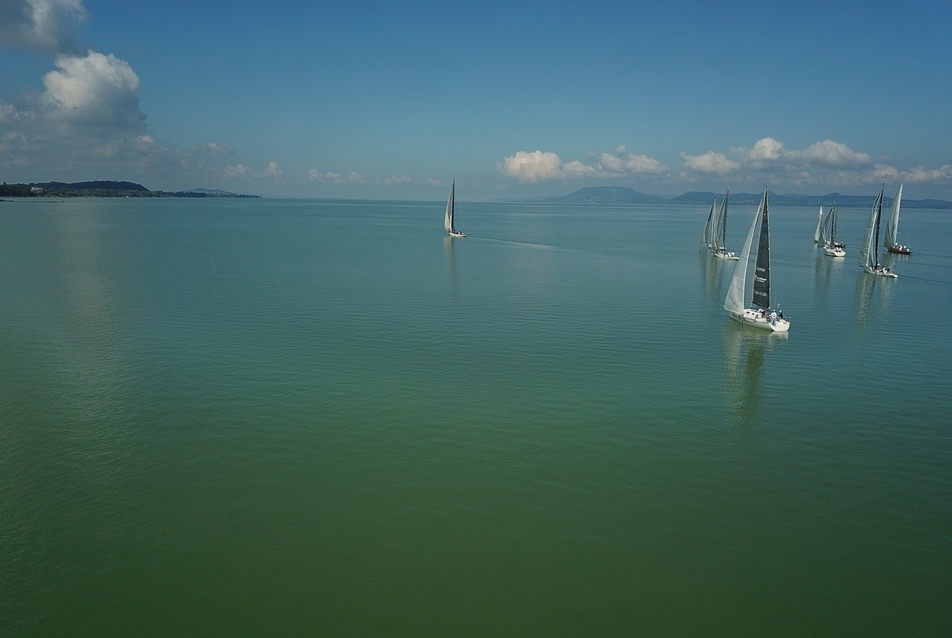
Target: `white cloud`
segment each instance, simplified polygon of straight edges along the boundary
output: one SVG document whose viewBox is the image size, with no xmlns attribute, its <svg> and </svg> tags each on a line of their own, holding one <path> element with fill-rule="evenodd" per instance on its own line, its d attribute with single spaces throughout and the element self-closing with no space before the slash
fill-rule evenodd
<svg viewBox="0 0 952 638">
<path fill-rule="evenodd" d="M 508 176 L 516 178 L 519 182 L 535 182 L 562 177 L 562 162 L 558 155 L 552 152 L 544 152 L 537 150 L 532 152 L 520 151 L 511 156 L 505 158 L 499 170 Z"/>
<path fill-rule="evenodd" d="M 279 181 L 283 172 L 280 166 L 272 160 L 265 169 L 258 171 L 244 164 L 230 165 L 225 167 L 222 172 L 225 177 L 233 179 Z"/>
<path fill-rule="evenodd" d="M 828 139 L 814 143 L 801 150 L 787 149 L 784 143 L 773 138 L 766 137 L 759 140 L 751 147 L 735 147 L 730 150 L 732 159 L 714 151 L 708 151 L 700 155 L 680 154 L 688 170 L 703 174 L 732 174 L 743 183 L 753 184 L 767 182 L 774 188 L 833 188 L 870 186 L 884 181 L 935 182 L 952 180 L 952 167 L 946 165 L 938 169 L 926 169 L 921 166 L 902 171 L 887 163 L 875 160 L 869 153 L 854 151 L 845 144 Z M 681 182 L 694 182 L 696 177 L 689 172 L 682 174 Z"/>
<path fill-rule="evenodd" d="M 330 172 L 322 173 L 314 169 L 307 170 L 307 177 L 308 181 L 316 181 L 320 183 L 330 183 L 339 184 L 343 183 L 342 175 L 339 173 Z"/>
<path fill-rule="evenodd" d="M 140 111 L 137 95 L 141 85 L 138 77 L 128 63 L 113 56 L 90 51 L 84 56 L 59 56 L 54 63 L 60 70 L 49 71 L 42 79 L 46 90 L 42 97 L 42 105 L 47 116 L 75 124 L 87 124 L 128 129 L 140 129 L 144 127 L 145 114 Z"/>
<path fill-rule="evenodd" d="M 916 183 L 936 181 L 952 179 L 952 165 L 944 165 L 938 169 L 926 169 L 922 166 L 912 167 L 901 174 L 905 181 Z"/>
<path fill-rule="evenodd" d="M 872 162 L 871 156 L 865 153 L 856 153 L 843 144 L 828 139 L 821 142 L 816 142 L 803 151 L 790 153 L 792 156 L 801 158 L 806 163 L 825 164 L 831 166 L 852 166 L 867 165 Z"/>
<path fill-rule="evenodd" d="M 87 13 L 80 0 L 0 0 L 0 45 L 22 48 L 43 54 L 76 53 L 81 49 L 75 35 L 77 25 L 86 18 Z"/>
<path fill-rule="evenodd" d="M 679 154 L 687 168 L 703 173 L 723 175 L 737 171 L 741 168 L 741 164 L 728 158 L 724 155 L 713 151 L 708 151 L 700 155 L 693 156 L 683 152 Z"/>
<path fill-rule="evenodd" d="M 501 172 L 522 182 L 537 182 L 556 179 L 581 178 L 591 177 L 599 179 L 610 179 L 638 175 L 663 175 L 669 173 L 669 168 L 653 158 L 647 156 L 628 153 L 624 146 L 619 146 L 611 153 L 602 153 L 588 162 L 574 160 L 564 163 L 556 153 L 537 150 L 532 152 L 520 151 L 511 156 L 506 157 L 497 167 Z"/>
</svg>

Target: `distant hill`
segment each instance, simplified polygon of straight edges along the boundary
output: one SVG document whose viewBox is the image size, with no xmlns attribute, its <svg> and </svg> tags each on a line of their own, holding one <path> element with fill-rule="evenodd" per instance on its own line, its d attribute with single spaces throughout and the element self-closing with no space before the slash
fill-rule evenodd
<svg viewBox="0 0 952 638">
<path fill-rule="evenodd" d="M 665 203 L 666 198 L 654 195 L 644 194 L 627 187 L 611 186 L 602 186 L 600 187 L 584 187 L 570 194 L 552 199 L 551 201 L 563 203 Z"/>
<path fill-rule="evenodd" d="M 58 190 L 73 190 L 77 191 L 96 190 L 139 191 L 146 191 L 150 190 L 143 185 L 126 181 L 105 181 L 90 181 L 71 183 L 54 182 L 40 183 L 32 183 L 28 186 L 41 188 L 45 191 Z"/>
<path fill-rule="evenodd" d="M 214 197 L 237 198 L 255 198 L 259 196 L 238 194 L 221 190 L 199 189 L 172 192 L 162 191 L 152 191 L 140 184 L 124 181 L 88 181 L 72 183 L 53 182 L 22 184 L 0 184 L 0 196 L 28 197 L 174 197 L 195 198 Z"/>
</svg>

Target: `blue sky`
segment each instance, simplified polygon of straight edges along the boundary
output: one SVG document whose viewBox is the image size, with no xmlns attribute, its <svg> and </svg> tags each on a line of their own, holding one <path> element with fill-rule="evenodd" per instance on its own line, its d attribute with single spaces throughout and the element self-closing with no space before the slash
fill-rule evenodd
<svg viewBox="0 0 952 638">
<path fill-rule="evenodd" d="M 269 3 L 248 1 L 139 3 L 87 0 L 0 0 L 0 182 L 128 179 L 165 191 L 205 187 L 271 196 L 418 199 L 443 199 L 454 177 L 461 200 L 564 194 L 586 185 L 621 185 L 654 194 L 677 194 L 690 190 L 757 191 L 765 182 L 777 192 L 871 194 L 885 181 L 888 190 L 904 180 L 906 198 L 952 198 L 952 5 L 946 1 L 872 2 L 861 7 L 841 2 L 618 2 L 478 3 L 462 7 L 432 2 Z"/>
</svg>

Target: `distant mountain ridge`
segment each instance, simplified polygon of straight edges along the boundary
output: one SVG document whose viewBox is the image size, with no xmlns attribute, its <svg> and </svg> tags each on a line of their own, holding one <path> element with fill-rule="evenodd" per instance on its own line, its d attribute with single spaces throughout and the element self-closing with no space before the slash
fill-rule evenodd
<svg viewBox="0 0 952 638">
<path fill-rule="evenodd" d="M 551 201 L 566 203 L 662 203 L 668 201 L 666 198 L 654 195 L 644 194 L 627 187 L 613 186 L 602 186 L 600 187 L 584 187 L 570 194 L 552 199 Z"/>
<path fill-rule="evenodd" d="M 585 187 L 567 195 L 551 198 L 546 201 L 562 203 L 594 203 L 639 204 L 663 203 L 701 205 L 709 204 L 715 199 L 715 192 L 699 191 L 691 191 L 672 198 L 642 193 L 627 187 L 610 186 Z M 779 194 L 768 191 L 770 204 L 780 206 L 828 206 L 834 204 L 844 207 L 870 207 L 876 199 L 876 195 L 844 195 L 837 193 L 822 195 Z M 918 200 L 903 198 L 902 203 L 903 208 L 930 209 L 952 209 L 952 202 L 935 199 L 926 199 Z M 731 204 L 748 205 L 758 205 L 762 197 L 762 193 L 732 193 L 729 198 Z M 893 197 L 884 197 L 884 206 L 890 205 Z M 723 197 L 723 192 L 716 195 L 719 200 Z"/>
</svg>

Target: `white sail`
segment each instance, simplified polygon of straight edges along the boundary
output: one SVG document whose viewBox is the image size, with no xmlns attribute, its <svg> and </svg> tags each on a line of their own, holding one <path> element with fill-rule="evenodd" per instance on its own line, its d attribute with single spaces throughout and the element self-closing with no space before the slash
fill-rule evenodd
<svg viewBox="0 0 952 638">
<path fill-rule="evenodd" d="M 449 232 L 455 232 L 454 226 L 455 190 L 455 179 L 452 184 L 446 207 L 444 223 L 445 229 Z"/>
<path fill-rule="evenodd" d="M 726 236 L 727 210 L 729 195 L 729 188 L 723 199 L 717 214 L 712 224 L 712 236 L 710 246 L 713 253 L 723 255 L 726 251 Z"/>
<path fill-rule="evenodd" d="M 903 184 L 901 183 L 892 204 L 885 228 L 884 247 L 891 248 L 898 244 L 898 226 L 902 195 Z"/>
<path fill-rule="evenodd" d="M 821 227 L 823 220 L 823 209 L 822 204 L 819 208 L 818 221 L 815 233 L 814 240 L 815 243 L 820 243 L 820 239 Z"/>
<path fill-rule="evenodd" d="M 701 243 L 710 248 L 714 217 L 714 213 L 716 205 L 716 194 L 715 196 L 702 234 Z"/>
<path fill-rule="evenodd" d="M 822 246 L 826 246 L 831 243 L 834 223 L 835 206 L 829 210 L 824 218 L 823 218 L 819 234 L 818 243 Z"/>
<path fill-rule="evenodd" d="M 863 242 L 860 248 L 859 266 L 868 269 L 875 269 L 878 265 L 878 252 L 877 248 L 878 232 L 880 221 L 882 207 L 883 191 L 881 192 L 874 202 L 872 208 L 865 232 Z"/>
<path fill-rule="evenodd" d="M 765 202 L 762 200 L 742 248 L 725 302 L 724 307 L 727 311 L 739 314 L 744 312 L 746 301 L 746 283 L 749 259 L 754 235 L 760 224 Z"/>
</svg>

